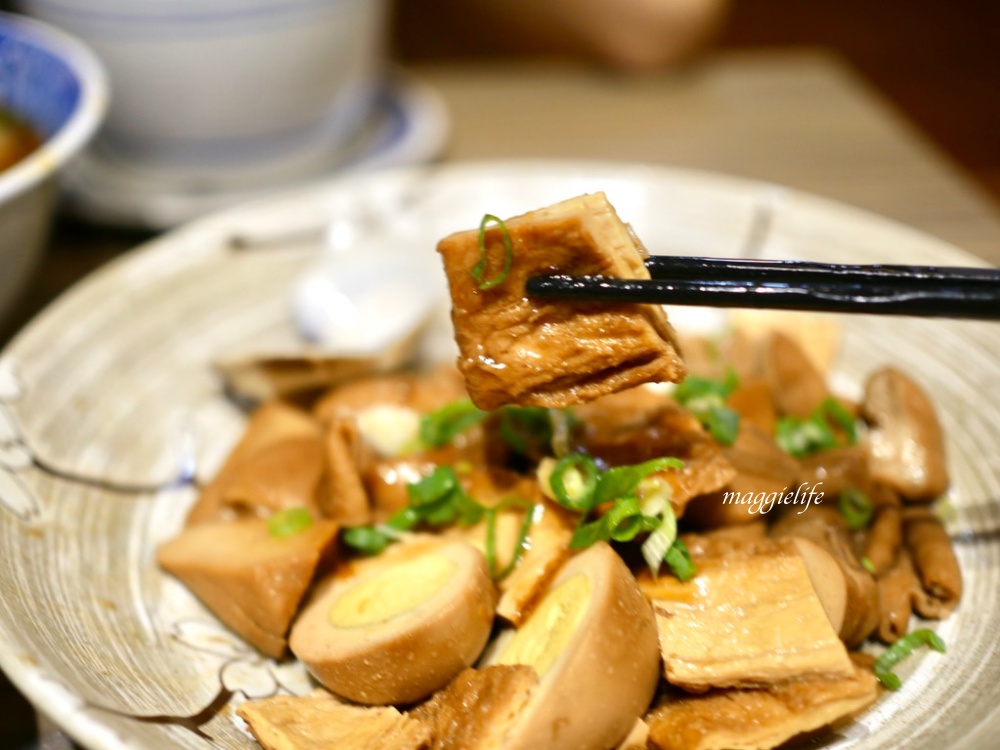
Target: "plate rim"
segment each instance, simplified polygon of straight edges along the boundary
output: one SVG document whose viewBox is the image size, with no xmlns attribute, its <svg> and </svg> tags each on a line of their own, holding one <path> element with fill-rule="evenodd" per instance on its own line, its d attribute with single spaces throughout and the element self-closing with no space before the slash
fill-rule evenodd
<svg viewBox="0 0 1000 750">
<path fill-rule="evenodd" d="M 216 211 L 175 228 L 126 252 L 80 279 L 37 314 L 0 351 L 0 361 L 25 347 L 49 318 L 58 314 L 74 299 L 86 293 L 105 276 L 156 254 L 166 253 L 181 238 L 218 237 L 244 216 L 251 215 L 268 206 L 274 208 L 303 194 L 335 192 L 352 183 L 391 181 L 426 172 L 438 175 L 494 174 L 498 172 L 526 170 L 556 178 L 569 173 L 602 175 L 614 172 L 616 178 L 637 181 L 676 180 L 745 191 L 775 188 L 773 183 L 711 171 L 632 161 L 528 158 L 455 161 L 433 166 L 403 166 L 366 173 L 346 173 L 311 184 L 299 186 Z M 134 745 L 80 707 L 80 697 L 62 688 L 36 664 L 29 663 L 16 653 L 4 635 L 11 624 L 0 622 L 0 669 L 36 710 L 48 716 L 79 743 L 94 750 L 123 750 Z M 842 214 L 864 222 L 874 222 L 894 232 L 906 232 L 941 255 L 969 265 L 988 265 L 983 259 L 932 234 L 862 208 L 794 188 L 778 187 L 803 205 L 825 213 Z"/>
</svg>

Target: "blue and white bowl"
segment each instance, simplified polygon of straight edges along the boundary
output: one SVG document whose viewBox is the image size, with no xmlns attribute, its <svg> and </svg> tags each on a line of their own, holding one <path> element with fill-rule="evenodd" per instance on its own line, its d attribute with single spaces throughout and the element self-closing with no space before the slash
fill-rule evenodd
<svg viewBox="0 0 1000 750">
<path fill-rule="evenodd" d="M 105 115 L 108 99 L 106 76 L 96 57 L 82 44 L 62 31 L 43 23 L 12 14 L 0 13 L 0 108 L 12 113 L 33 128 L 43 139 L 42 146 L 17 164 L 0 172 L 0 317 L 6 312 L 33 270 L 43 249 L 53 215 L 59 172 L 91 139 Z"/>
</svg>

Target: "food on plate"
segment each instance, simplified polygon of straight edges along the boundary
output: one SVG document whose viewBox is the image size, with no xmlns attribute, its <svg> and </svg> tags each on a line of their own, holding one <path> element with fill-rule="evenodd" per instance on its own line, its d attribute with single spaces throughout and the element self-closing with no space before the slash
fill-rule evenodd
<svg viewBox="0 0 1000 750">
<path fill-rule="evenodd" d="M 319 502 L 315 495 L 317 479 L 316 467 L 321 455 L 320 428 L 307 414 L 276 400 L 255 411 L 237 446 L 230 452 L 224 464 L 202 490 L 197 502 L 188 515 L 186 524 L 191 525 L 210 520 L 224 520 L 247 515 L 267 517 L 274 507 L 283 505 L 309 507 Z M 233 491 L 234 486 L 253 489 L 254 483 L 247 475 L 259 477 L 254 498 L 248 498 Z M 275 450 L 290 457 L 294 463 L 290 468 L 273 459 Z M 299 455 L 299 446 L 305 446 L 303 455 Z M 256 499 L 264 500 L 262 505 L 253 504 Z M 260 467 L 261 459 L 266 466 Z"/>
<path fill-rule="evenodd" d="M 894 368 L 884 368 L 871 376 L 867 382 L 861 408 L 862 414 L 871 426 L 869 457 L 872 475 L 878 480 L 894 489 L 907 500 L 912 502 L 936 500 L 947 488 L 949 482 L 943 444 L 943 434 L 932 403 L 920 387 L 905 374 Z"/>
<path fill-rule="evenodd" d="M 775 747 L 796 736 L 822 727 L 871 705 L 878 697 L 878 682 L 869 669 L 855 666 L 849 676 L 831 679 L 810 679 L 788 683 L 765 690 L 714 690 L 701 696 L 674 694 L 666 696 L 647 718 L 652 745 L 659 750 L 757 750 Z"/>
<path fill-rule="evenodd" d="M 0 108 L 0 171 L 5 170 L 20 161 L 38 148 L 42 142 L 40 138 L 30 126 L 12 114 Z"/>
<path fill-rule="evenodd" d="M 293 514 L 275 514 L 270 521 L 258 518 L 208 522 L 189 527 L 158 550 L 157 560 L 160 565 L 179 579 L 194 593 L 228 626 L 268 656 L 280 659 L 286 652 L 288 628 L 316 572 L 335 545 L 338 525 L 330 520 L 319 519 L 305 523 Z"/>
<path fill-rule="evenodd" d="M 247 724 L 254 736 L 265 750 L 326 750 L 330 748 L 344 748 L 348 750 L 427 750 L 431 736 L 429 728 L 423 723 L 404 714 L 392 707 L 363 708 L 345 704 L 322 690 L 304 697 L 281 695 L 242 704 L 237 713 Z"/>
<path fill-rule="evenodd" d="M 833 626 L 811 578 L 806 560 L 792 540 L 766 541 L 751 544 L 723 545 L 721 549 L 709 542 L 688 545 L 699 573 L 687 583 L 665 576 L 654 582 L 644 574 L 640 583 L 655 612 L 666 679 L 672 684 L 693 691 L 730 687 L 764 687 L 801 679 L 849 677 L 854 671 L 847 650 Z M 844 598 L 844 581 L 823 578 L 826 587 L 840 587 L 840 598 Z"/>
<path fill-rule="evenodd" d="M 650 278 L 643 261 L 647 254 L 627 224 L 623 223 L 603 193 L 581 196 L 489 226 L 486 218 L 478 229 L 451 234 L 438 244 L 451 290 L 453 323 L 460 352 L 458 362 L 473 402 L 482 409 L 495 409 L 505 404 L 563 407 L 647 382 L 680 380 L 685 373 L 674 332 L 660 305 L 548 302 L 526 298 L 524 284 L 531 276 L 551 274 L 602 275 L 626 278 Z"/>
<path fill-rule="evenodd" d="M 333 356 L 318 349 L 302 352 L 237 353 L 217 358 L 214 363 L 215 370 L 223 379 L 229 392 L 236 397 L 255 403 L 278 399 L 291 399 L 308 396 L 362 376 L 379 372 L 389 372 L 402 366 L 412 359 L 417 339 L 415 333 L 404 337 L 376 355 L 368 356 Z"/>
<path fill-rule="evenodd" d="M 904 523 L 904 538 L 921 585 L 915 591 L 914 606 L 923 617 L 939 618 L 947 617 L 957 605 L 962 593 L 962 577 L 948 534 L 939 520 L 929 513 L 917 511 L 909 513 Z"/>
<path fill-rule="evenodd" d="M 641 249 L 601 195 L 580 197 L 486 229 L 481 259 L 474 234 L 449 236 L 440 245 L 455 296 L 456 337 L 465 351 L 456 366 L 356 376 L 296 405 L 273 400 L 256 408 L 243 435 L 192 507 L 183 531 L 160 549 L 160 564 L 189 586 L 220 619 L 268 655 L 284 658 L 286 644 L 321 686 L 316 693 L 247 702 L 239 710 L 264 748 L 305 750 L 321 746 L 515 750 L 540 747 L 580 750 L 766 748 L 853 716 L 902 682 L 892 669 L 918 648 L 946 649 L 931 628 L 911 629 L 914 613 L 930 620 L 947 618 L 962 598 L 962 574 L 949 537 L 929 502 L 948 489 L 942 433 L 931 401 L 914 379 L 887 367 L 868 376 L 860 405 L 835 392 L 805 343 L 808 323 L 757 322 L 750 333 L 735 327 L 715 339 L 691 342 L 698 355 L 685 375 L 664 317 L 644 308 L 533 307 L 516 295 L 525 277 L 548 270 L 584 273 L 641 265 Z M 491 375 L 470 351 L 497 354 L 507 346 L 516 356 Z M 599 318 L 599 342 L 574 361 L 571 350 Z M 863 655 L 874 639 L 888 647 L 876 660 Z M 652 352 L 649 370 L 629 359 L 638 350 Z M 602 345 L 613 354 L 611 367 L 598 368 Z M 528 351 L 545 356 L 531 370 Z"/>
<path fill-rule="evenodd" d="M 410 712 L 410 716 L 422 721 L 431 728 L 433 750 L 485 750 L 506 746 L 505 742 L 538 687 L 539 677 L 533 668 L 522 665 L 495 665 L 477 669 L 465 669 L 444 689 Z"/>
<path fill-rule="evenodd" d="M 583 747 L 613 747 L 624 738 L 651 701 L 657 687 L 660 667 L 659 649 L 652 609 L 637 585 L 634 577 L 617 553 L 604 542 L 599 542 L 569 560 L 541 597 L 532 614 L 517 629 L 501 633 L 485 660 L 485 664 L 530 665 L 538 676 L 539 684 L 501 739 L 499 746 L 514 749 L 540 747 L 571 750 Z"/>
<path fill-rule="evenodd" d="M 382 556 L 353 565 L 350 571 L 334 574 L 320 585 L 320 592 L 305 607 L 291 631 L 289 647 L 320 683 L 342 697 L 366 705 L 411 703 L 429 696 L 474 662 L 485 647 L 492 627 L 496 595 L 484 555 L 468 544 L 433 541 L 399 545 Z"/>
</svg>

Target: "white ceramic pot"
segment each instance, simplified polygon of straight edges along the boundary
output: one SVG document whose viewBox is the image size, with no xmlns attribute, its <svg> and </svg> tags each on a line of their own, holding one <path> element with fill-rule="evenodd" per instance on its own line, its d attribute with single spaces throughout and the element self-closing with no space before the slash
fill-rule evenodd
<svg viewBox="0 0 1000 750">
<path fill-rule="evenodd" d="M 33 20 L 0 12 L 0 107 L 16 115 L 44 139 L 42 146 L 26 158 L 0 173 L 0 317 L 7 311 L 35 267 L 44 247 L 53 213 L 59 170 L 90 141 L 107 108 L 107 86 L 104 71 L 94 55 L 82 44 L 59 30 Z"/>
<path fill-rule="evenodd" d="M 250 182 L 276 179 L 301 170 L 339 149 L 359 130 L 370 113 L 383 66 L 387 0 L 145 0 L 25 0 L 20 4 L 27 12 L 71 31 L 91 45 L 108 69 L 115 98 L 97 144 L 103 155 L 171 179 Z"/>
</svg>

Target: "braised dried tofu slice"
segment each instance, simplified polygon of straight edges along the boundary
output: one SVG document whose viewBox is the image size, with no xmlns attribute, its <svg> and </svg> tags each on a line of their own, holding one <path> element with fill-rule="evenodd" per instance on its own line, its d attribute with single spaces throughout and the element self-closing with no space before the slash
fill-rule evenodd
<svg viewBox="0 0 1000 750">
<path fill-rule="evenodd" d="M 699 573 L 685 584 L 672 577 L 662 577 L 656 582 L 644 577 L 641 586 L 654 606 L 666 679 L 673 684 L 695 692 L 715 687 L 745 687 L 768 686 L 801 679 L 849 677 L 853 670 L 848 653 L 834 629 L 815 590 L 806 563 L 792 541 L 783 540 L 732 546 L 724 555 L 693 555 Z"/>
<path fill-rule="evenodd" d="M 669 696 L 645 717 L 649 730 L 649 741 L 660 750 L 769 750 L 800 734 L 818 729 L 868 707 L 878 696 L 877 682 L 870 669 L 855 667 L 850 675 L 836 679 L 815 679 L 791 683 L 766 690 L 720 689 L 701 695 Z"/>
<path fill-rule="evenodd" d="M 500 593 L 496 613 L 515 626 L 521 624 L 549 582 L 570 555 L 569 545 L 574 527 L 573 520 L 565 513 L 551 504 L 543 503 L 535 506 L 533 522 L 525 542 L 525 549 L 517 565 L 511 573 L 500 580 L 498 586 Z"/>
<path fill-rule="evenodd" d="M 338 525 L 326 520 L 317 520 L 308 529 L 280 538 L 269 533 L 267 521 L 257 518 L 246 518 L 233 521 L 208 522 L 189 527 L 158 550 L 157 558 L 161 567 L 178 578 L 225 624 L 268 656 L 279 658 L 285 654 L 289 626 L 320 562 L 327 556 L 335 543 Z"/>
<path fill-rule="evenodd" d="M 538 675 L 532 667 L 521 665 L 496 665 L 478 669 L 467 669 L 456 676 L 448 686 L 412 712 L 412 716 L 431 727 L 433 738 L 431 749 L 436 750 L 490 750 L 504 746 L 504 739 L 539 685 Z"/>
<path fill-rule="evenodd" d="M 512 252 L 509 273 L 503 274 L 506 256 L 504 231 L 492 226 L 484 232 L 486 267 L 479 281 L 472 273 L 480 259 L 479 230 L 460 231 L 441 240 L 438 245 L 451 290 L 453 323 L 459 352 L 458 364 L 474 404 L 489 411 L 507 403 L 559 408 L 650 381 L 678 381 L 687 374 L 677 348 L 675 335 L 660 305 L 555 301 L 549 302 L 524 296 L 525 281 L 532 276 L 549 274 L 596 275 L 624 278 L 650 278 L 643 262 L 645 253 L 628 226 L 622 222 L 603 192 L 576 197 L 505 221 Z"/>
<path fill-rule="evenodd" d="M 307 696 L 294 696 L 282 695 L 243 703 L 237 710 L 238 715 L 246 721 L 251 731 L 264 750 L 326 750 L 333 748 L 340 750 L 429 750 L 431 734 L 429 726 L 390 707 L 365 708 L 345 704 L 328 694 L 318 691 Z"/>
</svg>

